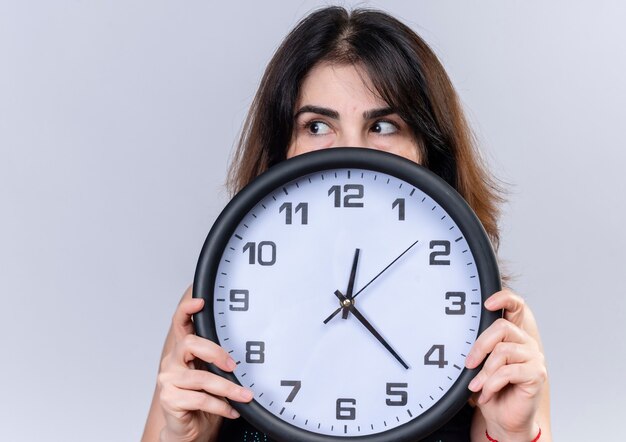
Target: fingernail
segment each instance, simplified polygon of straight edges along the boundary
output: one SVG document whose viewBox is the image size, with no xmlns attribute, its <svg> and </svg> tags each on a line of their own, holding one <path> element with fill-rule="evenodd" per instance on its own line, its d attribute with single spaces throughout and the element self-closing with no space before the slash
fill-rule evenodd
<svg viewBox="0 0 626 442">
<path fill-rule="evenodd" d="M 470 383 L 468 387 L 469 389 L 470 390 L 475 392 L 478 389 L 479 383 L 478 377 L 475 377 Z"/>
<path fill-rule="evenodd" d="M 243 400 L 248 401 L 252 399 L 254 395 L 254 393 L 250 390 L 245 388 L 240 391 L 240 396 Z"/>
<path fill-rule="evenodd" d="M 231 414 L 231 417 L 235 419 L 240 417 L 240 415 L 235 409 L 231 409 L 230 416 Z"/>
<path fill-rule="evenodd" d="M 495 300 L 494 302 L 493 298 L 488 298 L 485 302 L 484 304 L 486 308 L 490 308 L 494 304 Z"/>
<path fill-rule="evenodd" d="M 226 362 L 227 368 L 231 371 L 235 370 L 235 369 L 237 366 L 236 362 L 231 358 L 233 357 L 228 357 L 227 361 Z"/>
<path fill-rule="evenodd" d="M 473 362 L 473 357 L 472 353 L 469 353 L 466 358 L 465 362 L 465 366 L 469 368 L 472 367 Z"/>
</svg>

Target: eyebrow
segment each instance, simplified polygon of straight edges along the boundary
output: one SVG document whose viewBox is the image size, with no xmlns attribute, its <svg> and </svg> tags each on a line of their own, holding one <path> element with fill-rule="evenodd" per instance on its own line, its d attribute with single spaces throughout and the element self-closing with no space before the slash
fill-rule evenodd
<svg viewBox="0 0 626 442">
<path fill-rule="evenodd" d="M 367 111 L 366 110 L 363 114 L 364 119 L 371 120 L 369 119 L 374 119 L 386 116 L 395 113 L 395 110 L 390 107 L 385 107 L 387 108 L 382 108 L 374 109 Z"/>
<path fill-rule="evenodd" d="M 305 105 L 298 110 L 294 115 L 294 119 L 298 117 L 301 113 L 314 113 L 328 117 L 334 119 L 339 119 L 339 114 L 337 111 L 327 108 L 317 106 L 309 105 Z"/>
<path fill-rule="evenodd" d="M 301 113 L 314 113 L 328 117 L 334 119 L 339 119 L 339 113 L 332 109 L 318 106 L 310 105 L 306 105 L 302 107 L 295 113 L 294 118 L 295 120 Z M 394 109 L 390 107 L 386 107 L 384 108 L 380 108 L 368 110 L 363 112 L 364 119 L 369 120 L 378 118 L 389 115 L 395 113 Z"/>
</svg>

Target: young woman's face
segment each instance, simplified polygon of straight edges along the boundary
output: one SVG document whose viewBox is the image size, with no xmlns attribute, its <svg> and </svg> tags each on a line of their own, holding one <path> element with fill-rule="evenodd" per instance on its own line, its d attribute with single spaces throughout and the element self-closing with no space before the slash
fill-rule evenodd
<svg viewBox="0 0 626 442">
<path fill-rule="evenodd" d="M 294 113 L 295 122 L 294 129 L 287 153 L 287 158 L 311 151 L 333 147 L 366 147 L 390 152 L 419 163 L 419 152 L 417 142 L 408 126 L 389 106 L 386 102 L 376 95 L 368 77 L 362 70 L 352 65 L 321 63 L 313 68 L 304 79 Z"/>
</svg>

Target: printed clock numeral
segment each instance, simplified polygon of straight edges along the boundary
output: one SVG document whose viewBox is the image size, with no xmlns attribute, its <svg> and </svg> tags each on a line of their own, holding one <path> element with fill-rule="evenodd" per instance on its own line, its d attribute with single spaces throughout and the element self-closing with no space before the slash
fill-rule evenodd
<svg viewBox="0 0 626 442">
<path fill-rule="evenodd" d="M 249 264 L 253 265 L 257 263 L 263 266 L 273 266 L 276 262 L 276 244 L 271 241 L 262 241 L 258 243 L 252 242 L 246 243 L 243 248 L 243 252 L 249 252 Z"/>
<path fill-rule="evenodd" d="M 265 361 L 265 341 L 246 341 L 246 350 L 245 359 L 247 363 L 254 363 L 263 364 Z"/>
<path fill-rule="evenodd" d="M 386 383 L 386 394 L 389 396 L 396 396 L 399 398 L 395 399 L 386 398 L 386 405 L 391 406 L 403 406 L 407 405 L 408 401 L 408 393 L 406 390 L 408 387 L 408 383 Z"/>
<path fill-rule="evenodd" d="M 392 209 L 398 207 L 398 220 L 400 221 L 404 221 L 405 219 L 405 199 L 403 198 L 397 198 L 392 204 Z"/>
<path fill-rule="evenodd" d="M 437 259 L 440 257 L 448 257 L 450 254 L 450 241 L 444 240 L 434 240 L 430 242 L 429 246 L 431 250 L 437 247 L 441 247 L 444 249 L 435 250 L 430 253 L 430 257 L 429 261 L 430 265 L 450 265 L 450 259 Z"/>
<path fill-rule="evenodd" d="M 445 299 L 448 300 L 452 299 L 457 298 L 457 300 L 453 300 L 450 307 L 445 308 L 445 313 L 448 315 L 464 315 L 466 311 L 465 301 L 466 299 L 466 292 L 447 292 L 445 295 Z M 454 309 L 452 307 L 458 307 Z"/>
<path fill-rule="evenodd" d="M 303 226 L 308 224 L 308 203 L 300 203 L 295 206 L 295 212 L 293 209 L 293 204 L 290 202 L 286 202 L 281 205 L 279 209 L 279 213 L 285 212 L 285 224 L 291 225 L 293 221 L 293 214 L 300 212 L 301 217 L 300 222 Z"/>
<path fill-rule="evenodd" d="M 285 401 L 286 402 L 292 402 L 301 388 L 301 381 L 297 380 L 281 380 L 281 386 L 285 386 L 292 387 L 292 389 Z"/>
<path fill-rule="evenodd" d="M 444 368 L 449 363 L 445 359 L 444 353 L 445 353 L 445 345 L 433 345 L 424 356 L 424 365 L 435 365 L 440 368 Z M 434 353 L 438 354 L 433 358 Z"/>
<path fill-rule="evenodd" d="M 356 420 L 356 399 L 350 398 L 338 398 L 336 402 L 336 420 Z"/>
<path fill-rule="evenodd" d="M 231 289 L 230 292 L 230 303 L 231 303 L 229 307 L 230 311 L 248 311 L 249 305 L 249 291 L 244 289 Z"/>
<path fill-rule="evenodd" d="M 364 186 L 360 184 L 345 184 L 343 187 L 343 191 L 345 194 L 343 198 L 343 207 L 347 208 L 360 207 L 364 207 L 363 201 L 357 202 L 350 201 L 357 199 L 363 199 L 364 195 Z M 330 188 L 328 192 L 328 196 L 334 195 L 334 207 L 342 207 L 341 190 L 341 186 L 335 185 Z M 354 192 L 349 194 L 348 192 Z"/>
</svg>

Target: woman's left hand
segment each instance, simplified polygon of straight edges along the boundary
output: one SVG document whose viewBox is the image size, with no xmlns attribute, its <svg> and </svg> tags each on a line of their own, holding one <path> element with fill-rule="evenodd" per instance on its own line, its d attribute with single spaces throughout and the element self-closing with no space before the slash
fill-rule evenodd
<svg viewBox="0 0 626 442">
<path fill-rule="evenodd" d="M 539 430 L 539 411 L 544 385 L 547 381 L 547 372 L 536 323 L 530 310 L 525 304 L 523 299 L 509 290 L 505 289 L 492 295 L 485 303 L 485 307 L 491 311 L 504 310 L 504 317 L 497 320 L 479 336 L 466 359 L 466 368 L 475 368 L 485 359 L 485 364 L 469 385 L 470 390 L 476 393 L 476 402 L 484 419 L 489 434 L 493 439 L 510 441 L 517 440 L 529 442 L 535 438 Z"/>
</svg>

